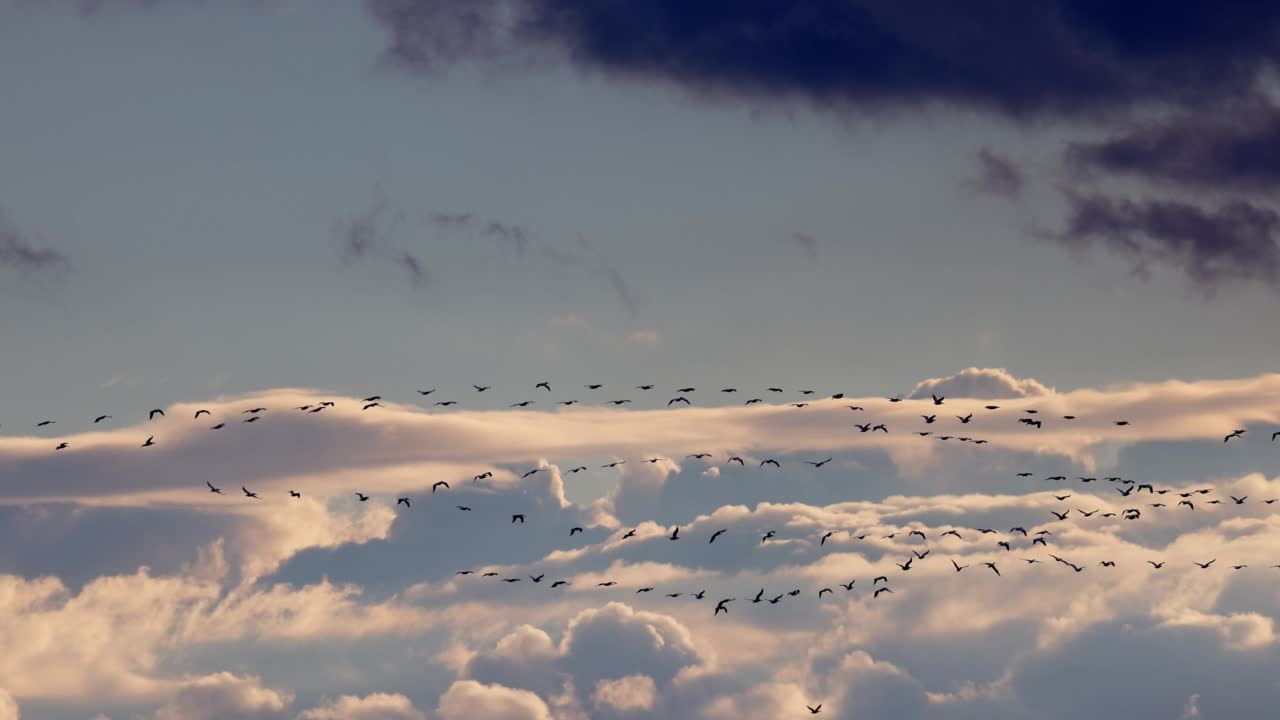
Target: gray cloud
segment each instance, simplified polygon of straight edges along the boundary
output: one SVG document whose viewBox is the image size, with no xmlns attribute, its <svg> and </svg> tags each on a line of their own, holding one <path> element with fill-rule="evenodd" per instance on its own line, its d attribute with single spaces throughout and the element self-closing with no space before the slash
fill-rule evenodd
<svg viewBox="0 0 1280 720">
<path fill-rule="evenodd" d="M 410 284 L 415 288 L 425 288 L 430 280 L 430 273 L 419 258 L 411 252 L 393 246 L 390 241 L 404 218 L 401 212 L 389 210 L 383 189 L 380 185 L 375 187 L 374 194 L 369 206 L 364 210 L 334 222 L 334 232 L 340 240 L 342 248 L 342 259 L 345 264 L 374 259 L 390 263 L 401 268 L 406 272 Z"/>
<path fill-rule="evenodd" d="M 1022 172 L 1014 162 L 993 150 L 984 146 L 976 155 L 980 166 L 980 172 L 976 186 L 985 193 L 1015 198 L 1021 195 L 1025 182 Z"/>
<path fill-rule="evenodd" d="M 818 258 L 818 243 L 816 238 L 807 233 L 796 231 L 785 236 L 780 240 L 786 244 L 799 247 L 806 255 L 811 260 L 816 261 Z"/>
<path fill-rule="evenodd" d="M 37 247 L 44 242 L 40 237 L 24 231 L 13 222 L 2 208 L 0 208 L 0 265 L 11 267 L 23 272 L 64 272 L 71 269 L 71 264 L 68 258 L 59 251 L 46 247 Z"/>
<path fill-rule="evenodd" d="M 1178 270 L 1210 296 L 1219 287 L 1235 283 L 1260 284 L 1280 291 L 1280 243 L 1276 232 L 1280 229 L 1280 213 L 1247 201 L 1231 201 L 1212 211 L 1188 202 L 1165 200 L 1134 200 L 1068 192 L 1069 212 L 1065 228 L 1059 232 L 1046 234 L 1053 240 L 1075 249 L 1088 249 L 1097 246 L 1130 262 L 1133 274 L 1143 277 L 1148 276 L 1152 265 L 1164 265 Z"/>
<path fill-rule="evenodd" d="M 1226 109 L 1210 116 L 1180 115 L 1161 121 L 1151 122 L 1100 142 L 1070 144 L 1066 153 L 1068 163 L 1078 169 L 1130 175 L 1161 184 L 1206 190 L 1269 191 L 1280 185 L 1280 110 L 1270 105 Z"/>
</svg>

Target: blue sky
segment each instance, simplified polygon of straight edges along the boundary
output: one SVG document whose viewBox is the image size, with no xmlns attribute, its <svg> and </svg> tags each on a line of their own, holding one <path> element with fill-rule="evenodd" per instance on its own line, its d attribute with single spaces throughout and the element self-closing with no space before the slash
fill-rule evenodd
<svg viewBox="0 0 1280 720">
<path fill-rule="evenodd" d="M 908 9 L 871 0 L 614 5 L 584 0 L 369 0 L 365 2 L 0 2 L 0 592 L 1 646 L 21 649 L 0 666 L 0 718 L 470 718 L 773 717 L 827 697 L 826 715 L 1038 720 L 1108 714 L 1079 697 L 1061 698 L 1047 680 L 1119 656 L 1139 664 L 1186 652 L 1176 693 L 1106 685 L 1095 694 L 1136 718 L 1242 717 L 1278 696 L 1264 681 L 1222 692 L 1228 671 L 1275 664 L 1280 585 L 1244 571 L 1196 575 L 1190 557 L 1209 547 L 1264 571 L 1277 562 L 1273 431 L 1280 429 L 1276 352 L 1280 222 L 1268 193 L 1280 178 L 1268 164 L 1280 127 L 1266 84 L 1280 15 L 1262 4 L 1110 7 L 1087 0 L 968 7 L 920 0 Z M 1089 561 L 1086 576 L 957 587 L 947 557 L 986 573 L 987 542 L 939 549 L 894 604 L 845 595 L 800 618 L 733 603 L 731 620 L 633 597 L 643 584 L 740 598 L 748 586 L 814 589 L 856 575 L 860 589 L 908 550 L 891 532 L 975 527 L 1040 522 L 1067 492 L 1081 508 L 1123 509 L 1110 484 L 1079 484 L 1090 475 L 1153 480 L 1172 492 L 1211 486 L 1224 505 L 1074 526 L 1053 550 Z M 452 575 L 460 562 L 526 577 L 540 568 L 575 583 L 563 601 L 475 588 Z M 1153 586 L 1098 575 L 1101 558 L 1139 566 L 1154 556 L 1176 558 Z M 1038 407 L 1053 420 L 1025 432 L 1005 416 Z M 700 539 L 721 526 L 748 540 L 721 552 Z M 985 400 L 1006 407 L 965 427 L 951 419 Z M 988 446 L 936 443 L 916 430 L 991 438 Z M 684 557 L 660 536 L 683 525 L 699 549 Z M 723 464 L 729 455 L 784 460 L 780 471 Z M 576 589 L 615 575 L 627 591 L 616 597 Z M 489 12 L 501 5 L 528 22 L 508 35 Z M 229 425 L 215 434 L 190 417 L 201 406 Z M 290 408 L 327 398 L 339 405 L 318 418 Z M 1002 597 L 1027 603 L 1003 621 L 988 615 Z M 97 627 L 99 642 L 82 647 L 63 629 Z M 978 643 L 1007 651 L 1007 659 L 971 662 Z M 827 529 L 842 532 L 830 557 L 812 540 Z M 891 433 L 860 435 L 852 421 L 889 422 Z M 268 406 L 263 423 L 241 426 L 244 408 Z M 848 539 L 857 527 L 876 533 L 871 549 Z M 666 409 L 684 385 L 696 407 Z M 360 412 L 358 399 L 374 394 L 388 407 Z M 736 657 L 735 641 L 760 648 L 757 658 Z M 643 543 L 620 545 L 628 528 L 643 528 Z M 284 490 L 297 488 L 305 498 L 282 510 Z M 240 485 L 270 497 L 246 506 Z M 756 547 L 769 528 L 784 542 Z M 525 510 L 528 528 L 504 522 Z"/>
</svg>

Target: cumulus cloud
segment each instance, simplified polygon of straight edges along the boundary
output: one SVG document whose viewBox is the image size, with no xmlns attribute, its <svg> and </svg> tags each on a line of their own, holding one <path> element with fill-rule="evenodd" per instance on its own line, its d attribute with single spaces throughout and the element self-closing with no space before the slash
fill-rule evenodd
<svg viewBox="0 0 1280 720">
<path fill-rule="evenodd" d="M 651 710 L 654 706 L 656 697 L 656 685 L 652 678 L 644 675 L 631 675 L 611 680 L 600 680 L 592 697 L 594 704 L 622 712 Z"/>
<path fill-rule="evenodd" d="M 0 720 L 20 720 L 19 708 L 17 703 L 9 693 L 0 687 Z"/>
<path fill-rule="evenodd" d="M 194 679 L 186 683 L 174 694 L 173 698 L 155 713 L 154 720 L 266 720 L 282 717 L 283 712 L 294 698 L 290 693 L 263 687 L 258 677 L 248 676 L 243 677 L 224 672 Z"/>
<path fill-rule="evenodd" d="M 306 710 L 297 716 L 297 720 L 426 720 L 426 716 L 414 708 L 409 698 L 398 694 L 375 693 L 362 697 L 346 695 L 324 705 Z"/>
<path fill-rule="evenodd" d="M 921 382 L 909 393 L 908 398 L 925 399 L 933 395 L 956 398 L 997 399 L 1038 397 L 1053 394 L 1053 390 L 1032 378 L 1017 378 L 1003 368 L 981 368 L 971 367 L 949 377 L 928 379 Z"/>
<path fill-rule="evenodd" d="M 552 720 L 551 712 L 543 700 L 530 691 L 509 688 L 498 685 L 486 685 L 470 680 L 461 680 L 454 683 L 441 698 L 436 712 L 442 720 Z"/>
</svg>

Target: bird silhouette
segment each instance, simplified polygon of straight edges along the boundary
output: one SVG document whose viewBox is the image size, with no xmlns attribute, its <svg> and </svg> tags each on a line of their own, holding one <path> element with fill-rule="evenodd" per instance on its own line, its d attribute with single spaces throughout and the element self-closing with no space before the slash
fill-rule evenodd
<svg viewBox="0 0 1280 720">
<path fill-rule="evenodd" d="M 876 590 L 873 594 L 873 599 L 878 598 L 882 593 L 886 593 L 893 594 L 893 591 L 887 587 L 883 587 Z"/>
<path fill-rule="evenodd" d="M 714 543 L 717 537 L 726 532 L 726 529 L 720 529 L 713 533 L 709 541 L 709 544 Z"/>
<path fill-rule="evenodd" d="M 141 447 L 150 447 L 154 445 L 154 436 L 149 436 L 147 440 L 143 443 Z"/>
<path fill-rule="evenodd" d="M 249 491 L 246 487 L 242 486 L 242 490 L 246 497 L 257 499 L 261 499 L 257 493 Z"/>
<path fill-rule="evenodd" d="M 161 409 L 157 408 L 150 411 L 148 417 L 149 421 L 150 420 L 154 419 L 157 415 L 164 416 L 165 412 Z"/>
<path fill-rule="evenodd" d="M 359 492 L 355 492 L 358 498 L 358 501 L 362 502 L 366 502 L 369 500 L 369 496 L 363 494 Z"/>
<path fill-rule="evenodd" d="M 722 612 L 728 613 L 728 609 L 726 606 L 727 603 L 735 600 L 737 598 L 730 598 L 719 601 L 714 610 L 713 615 L 717 615 Z"/>
<path fill-rule="evenodd" d="M 514 523 L 518 521 L 522 524 L 526 523 L 525 522 L 525 514 L 513 514 L 512 517 L 511 523 Z"/>
<path fill-rule="evenodd" d="M 301 498 L 301 493 L 298 492 L 290 489 L 289 494 L 292 498 Z"/>
<path fill-rule="evenodd" d="M 406 508 L 411 508 L 410 498 L 406 497 L 398 497 L 397 500 L 397 505 L 402 504 L 406 506 Z"/>
<path fill-rule="evenodd" d="M 443 480 L 435 482 L 432 486 L 431 491 L 434 494 L 438 488 L 442 486 L 447 489 L 451 487 L 448 482 Z"/>
<path fill-rule="evenodd" d="M 223 494 L 221 489 L 212 485 L 209 481 L 206 481 L 206 485 L 207 485 L 211 493 Z"/>
<path fill-rule="evenodd" d="M 806 705 L 806 709 L 807 708 L 811 714 L 818 714 L 822 708 L 822 704 L 819 704 L 815 707 Z"/>
</svg>

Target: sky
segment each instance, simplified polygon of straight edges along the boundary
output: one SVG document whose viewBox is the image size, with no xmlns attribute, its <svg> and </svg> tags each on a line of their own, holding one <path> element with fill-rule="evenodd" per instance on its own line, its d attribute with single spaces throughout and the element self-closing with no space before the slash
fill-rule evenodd
<svg viewBox="0 0 1280 720">
<path fill-rule="evenodd" d="M 1257 718 L 1280 699 L 1280 685 L 1263 670 L 1280 660 L 1280 502 L 1277 456 L 1280 258 L 1275 74 L 1280 12 L 1272 3 L 874 0 L 350 0 L 0 0 L 0 648 L 0 720 L 229 718 L 498 719 L 809 717 L 865 718 Z M 1051 531 L 1044 548 L 1006 528 Z M 1121 496 L 1126 479 L 1168 492 Z M 880 574 L 894 593 L 873 595 Z"/>
</svg>

